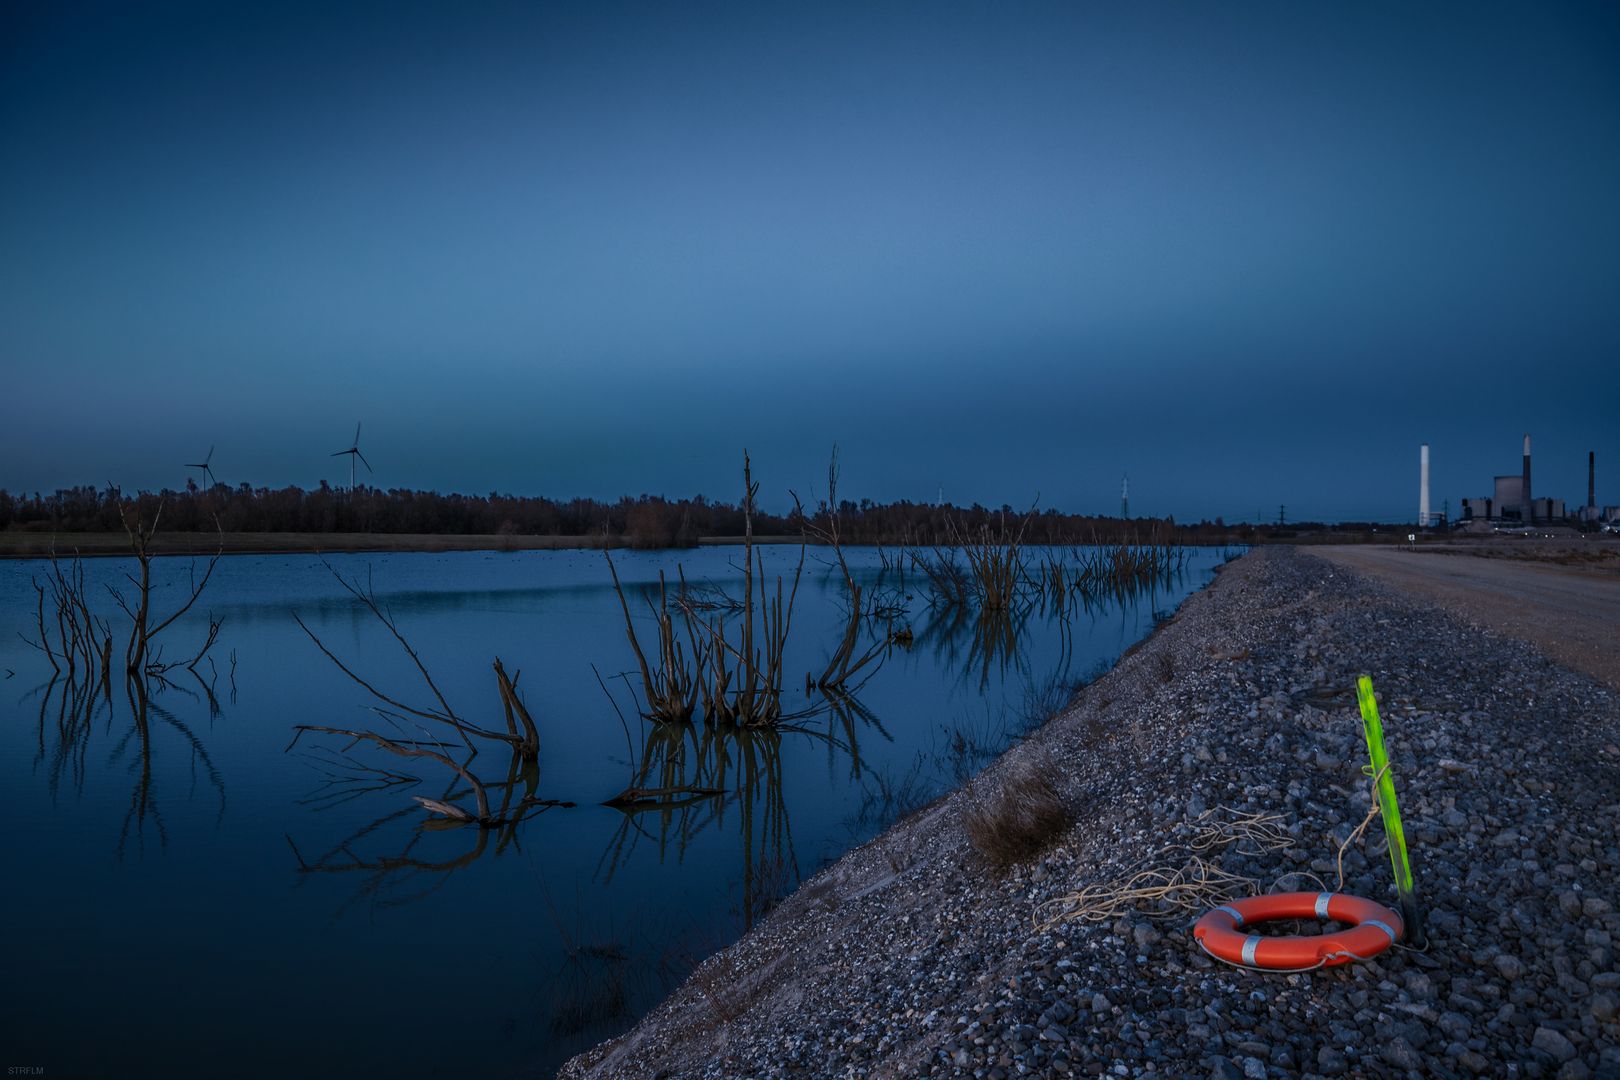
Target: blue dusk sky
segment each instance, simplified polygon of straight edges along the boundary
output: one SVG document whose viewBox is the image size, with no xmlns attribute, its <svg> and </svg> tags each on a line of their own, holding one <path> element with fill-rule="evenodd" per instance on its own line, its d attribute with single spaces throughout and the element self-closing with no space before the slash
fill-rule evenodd
<svg viewBox="0 0 1620 1080">
<path fill-rule="evenodd" d="M 113 481 L 127 488 L 177 486 L 212 443 L 221 480 L 273 486 L 347 480 L 343 449 L 358 419 L 379 486 L 605 497 L 644 492 L 736 498 L 741 449 L 750 449 L 770 507 L 818 486 L 831 444 L 842 445 L 845 496 L 1028 505 L 1114 513 L 1128 471 L 1134 513 L 1200 517 L 1414 518 L 1419 443 L 1432 444 L 1435 503 L 1488 492 L 1493 474 L 1518 471 L 1521 435 L 1534 435 L 1537 493 L 1584 501 L 1587 450 L 1598 452 L 1600 502 L 1620 503 L 1620 13 L 1615 4 L 909 4 L 89 3 L 13 0 L 0 13 L 0 486 L 14 491 Z"/>
</svg>

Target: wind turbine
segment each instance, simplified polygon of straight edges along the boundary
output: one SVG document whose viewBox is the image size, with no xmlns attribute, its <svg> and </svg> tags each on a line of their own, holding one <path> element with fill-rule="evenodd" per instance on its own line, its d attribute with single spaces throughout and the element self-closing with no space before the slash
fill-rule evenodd
<svg viewBox="0 0 1620 1080">
<path fill-rule="evenodd" d="M 361 452 L 358 445 L 361 427 L 361 423 L 357 421 L 357 428 L 350 448 L 337 451 L 328 456 L 337 456 L 350 455 L 351 481 L 350 489 L 351 493 L 356 489 L 356 459 L 365 464 L 369 473 L 373 471 L 369 463 Z"/>
<path fill-rule="evenodd" d="M 205 483 L 211 479 L 217 484 L 217 477 L 213 474 L 210 466 L 211 458 L 215 448 L 211 446 L 203 463 L 186 463 L 185 467 L 200 469 L 200 477 Z"/>
</svg>

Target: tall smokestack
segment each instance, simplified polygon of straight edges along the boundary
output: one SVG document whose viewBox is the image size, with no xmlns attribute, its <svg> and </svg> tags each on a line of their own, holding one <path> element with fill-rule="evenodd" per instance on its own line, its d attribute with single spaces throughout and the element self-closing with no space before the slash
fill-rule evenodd
<svg viewBox="0 0 1620 1080">
<path fill-rule="evenodd" d="M 1595 451 L 1589 451 L 1589 468 L 1588 495 L 1587 508 L 1594 509 L 1596 505 L 1595 500 Z"/>
<path fill-rule="evenodd" d="M 1531 442 L 1530 437 L 1527 433 L 1524 437 L 1523 452 L 1522 501 L 1521 517 L 1524 524 L 1533 524 L 1533 506 L 1531 490 Z"/>
<path fill-rule="evenodd" d="M 1420 450 L 1420 499 L 1418 524 L 1422 528 L 1428 527 L 1430 519 L 1430 457 L 1428 444 L 1422 444 Z"/>
</svg>

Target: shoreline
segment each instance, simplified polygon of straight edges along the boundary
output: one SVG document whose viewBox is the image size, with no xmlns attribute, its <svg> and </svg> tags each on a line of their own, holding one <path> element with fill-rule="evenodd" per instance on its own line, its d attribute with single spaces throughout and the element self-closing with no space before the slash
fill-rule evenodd
<svg viewBox="0 0 1620 1080">
<path fill-rule="evenodd" d="M 351 553 L 434 553 L 472 551 L 503 553 L 554 550 L 637 550 L 622 537 L 529 535 L 515 534 L 251 533 L 159 533 L 153 539 L 152 550 L 157 556 L 211 556 L 223 546 L 225 555 Z M 53 548 L 59 558 L 130 556 L 129 540 L 124 534 L 111 532 L 50 534 L 26 532 L 0 532 L 0 559 L 49 559 Z M 696 546 L 742 545 L 742 537 L 701 537 Z M 755 544 L 774 545 L 800 543 L 798 536 L 754 537 Z"/>
<path fill-rule="evenodd" d="M 1479 631 L 1425 602 L 1294 548 L 1260 548 L 1232 563 L 1107 675 L 1082 690 L 1065 710 L 974 778 L 807 880 L 755 929 L 711 958 L 631 1030 L 569 1061 L 560 1077 L 974 1076 L 1139 1074 L 1242 1076 L 1471 1076 L 1515 1063 L 1529 1076 L 1580 1076 L 1620 1069 L 1620 914 L 1620 704 L 1611 689 L 1556 665 L 1530 645 Z M 1334 853 L 1368 807 L 1354 676 L 1370 671 L 1380 694 L 1432 947 L 1304 975 L 1253 975 L 1217 965 L 1193 946 L 1185 913 L 1159 920 L 1129 908 L 1096 920 L 1036 921 L 1066 912 L 1064 897 L 1144 868 L 1178 866 L 1203 814 L 1277 814 L 1289 846 L 1264 853 L 1231 848 L 1212 860 L 1264 890 L 1336 887 Z M 963 818 L 975 804 L 993 804 L 1013 773 L 1037 767 L 1054 780 L 1074 820 L 1051 850 L 1000 875 L 968 840 Z M 1344 890 L 1389 903 L 1393 891 L 1379 825 L 1344 853 Z"/>
<path fill-rule="evenodd" d="M 224 541 L 224 554 L 419 553 L 478 551 L 501 553 L 552 550 L 667 550 L 671 548 L 638 548 L 626 537 L 509 534 L 242 532 L 198 532 L 159 532 L 153 542 L 153 553 L 160 556 L 212 556 Z M 1568 571 L 1613 578 L 1620 573 L 1620 540 L 1596 538 L 1575 542 L 1564 540 L 1482 538 L 1420 543 L 1414 551 L 1423 554 L 1560 565 Z M 42 532 L 17 530 L 0 532 L 0 560 L 48 559 L 54 549 L 58 557 L 114 557 L 130 555 L 128 538 L 122 532 Z M 1182 547 L 1291 547 L 1309 551 L 1320 545 L 1353 549 L 1394 550 L 1406 548 L 1392 535 L 1373 539 L 1314 534 L 1306 537 L 1175 541 Z M 805 541 L 798 535 L 754 536 L 755 545 L 794 545 Z M 695 547 L 741 545 L 743 537 L 709 536 L 697 538 Z M 1027 540 L 1023 546 L 1033 549 L 1077 546 L 1066 542 L 1052 545 Z M 826 546 L 811 537 L 809 546 Z M 900 550 L 903 545 L 880 545 Z"/>
<path fill-rule="evenodd" d="M 552 550 L 681 550 L 673 547 L 637 547 L 624 537 L 531 535 L 521 534 L 255 533 L 159 532 L 152 543 L 155 556 L 211 556 L 224 545 L 224 554 L 433 553 L 460 551 L 485 551 L 499 553 Z M 0 559 L 49 559 L 53 549 L 59 558 L 89 558 L 129 556 L 129 540 L 122 532 L 62 533 L 0 532 Z M 823 542 L 794 535 L 755 535 L 753 544 L 769 546 L 798 545 L 825 547 Z M 699 537 L 693 547 L 743 545 L 743 536 Z M 1236 541 L 1229 543 L 1181 543 L 1185 547 L 1245 547 Z M 1025 547 L 1038 550 L 1046 545 L 1026 542 Z M 851 547 L 875 545 L 846 544 Z"/>
</svg>

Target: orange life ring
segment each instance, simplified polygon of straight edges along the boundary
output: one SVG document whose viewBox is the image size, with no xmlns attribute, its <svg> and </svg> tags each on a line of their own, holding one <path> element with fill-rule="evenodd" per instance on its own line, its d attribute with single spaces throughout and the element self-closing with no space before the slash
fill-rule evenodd
<svg viewBox="0 0 1620 1080">
<path fill-rule="evenodd" d="M 1249 897 L 1215 908 L 1201 917 L 1194 927 L 1194 937 L 1210 956 L 1239 966 L 1280 971 L 1308 970 L 1374 957 L 1390 947 L 1404 935 L 1403 922 L 1395 912 L 1371 900 L 1345 894 L 1294 892 Z M 1265 921 L 1291 918 L 1314 918 L 1354 924 L 1349 928 L 1332 934 L 1297 936 L 1266 936 L 1240 932 L 1242 927 Z"/>
</svg>

